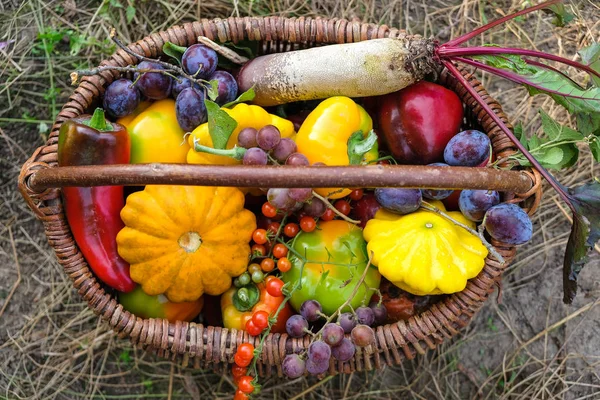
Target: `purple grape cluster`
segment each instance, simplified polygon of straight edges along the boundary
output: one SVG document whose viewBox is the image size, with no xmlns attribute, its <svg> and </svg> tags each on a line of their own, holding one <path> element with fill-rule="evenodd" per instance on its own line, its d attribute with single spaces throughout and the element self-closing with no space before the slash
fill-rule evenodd
<svg viewBox="0 0 600 400">
<path fill-rule="evenodd" d="M 271 125 L 267 125 L 258 130 L 250 127 L 242 129 L 238 134 L 237 145 L 246 149 L 242 161 L 244 165 L 267 165 L 270 161 L 274 164 L 285 165 L 308 166 L 309 162 L 306 156 L 297 152 L 296 143 L 290 138 L 281 138 L 281 134 L 277 127 Z M 305 214 L 314 217 L 320 217 L 326 210 L 325 202 L 313 197 L 311 188 L 271 188 L 266 191 L 268 201 L 279 210 L 286 212 L 299 211 L 302 207 Z"/>
<path fill-rule="evenodd" d="M 364 306 L 357 308 L 354 313 L 347 312 L 339 314 L 337 323 L 327 323 L 322 327 L 319 337 L 311 343 L 305 355 L 291 354 L 286 356 L 282 364 L 283 373 L 290 379 L 298 378 L 306 372 L 312 375 L 319 375 L 327 372 L 332 356 L 336 361 L 346 362 L 353 358 L 357 347 L 365 347 L 375 343 L 375 333 L 369 325 L 384 322 L 387 317 L 385 307 L 377 303 L 371 303 L 368 307 Z M 296 338 L 303 338 L 309 330 L 309 322 L 317 323 L 323 315 L 321 304 L 315 300 L 307 300 L 300 306 L 300 314 L 290 317 L 286 323 L 286 330 L 289 336 Z M 350 333 L 350 337 L 345 336 Z"/>
</svg>

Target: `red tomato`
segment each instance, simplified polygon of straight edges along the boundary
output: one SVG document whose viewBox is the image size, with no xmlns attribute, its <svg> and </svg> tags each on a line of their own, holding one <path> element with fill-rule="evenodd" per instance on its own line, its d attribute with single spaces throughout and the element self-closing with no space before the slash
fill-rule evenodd
<svg viewBox="0 0 600 400">
<path fill-rule="evenodd" d="M 282 288 L 284 284 L 284 283 L 281 279 L 277 278 L 273 278 L 268 280 L 267 279 L 266 288 L 268 294 L 274 297 L 279 297 L 283 295 L 282 292 Z"/>
</svg>

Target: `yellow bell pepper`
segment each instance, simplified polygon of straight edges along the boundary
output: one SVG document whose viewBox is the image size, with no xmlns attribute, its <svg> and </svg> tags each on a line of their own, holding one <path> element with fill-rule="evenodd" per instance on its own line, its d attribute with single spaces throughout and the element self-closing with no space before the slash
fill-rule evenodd
<svg viewBox="0 0 600 400">
<path fill-rule="evenodd" d="M 465 288 L 467 280 L 477 276 L 484 266 L 488 251 L 479 238 L 436 213 L 424 210 L 405 215 L 394 214 L 382 209 L 367 224 L 363 232 L 369 254 L 373 254 L 372 263 L 378 267 L 381 274 L 399 288 L 416 295 L 447 294 L 461 291 Z M 465 225 L 474 228 L 475 224 L 467 219 L 459 212 L 447 212 L 451 217 Z M 441 202 L 435 202 L 436 207 L 445 211 Z"/>
<path fill-rule="evenodd" d="M 148 106 L 144 103 L 134 113 L 135 117 L 127 116 L 116 121 L 127 128 L 131 139 L 131 151 L 130 164 L 159 162 L 170 163 L 185 163 L 189 145 L 184 140 L 184 132 L 180 127 L 177 121 L 175 106 L 175 101 L 171 99 L 163 99 L 155 102 Z"/>
<path fill-rule="evenodd" d="M 308 116 L 298 132 L 296 139 L 298 151 L 306 156 L 311 164 L 321 162 L 329 166 L 340 165 L 350 165 L 351 161 L 348 154 L 348 141 L 355 132 L 361 131 L 365 139 L 372 129 L 372 120 L 368 113 L 351 99 L 343 96 L 335 96 L 322 101 Z M 337 188 L 320 188 L 315 191 L 323 196 L 335 199 L 347 196 L 352 190 Z M 364 156 L 358 162 L 365 163 L 376 160 L 378 156 L 377 142 Z"/>
<path fill-rule="evenodd" d="M 277 116 L 269 113 L 259 106 L 240 103 L 235 106 L 231 109 L 223 108 L 238 124 L 229 139 L 226 148 L 231 150 L 237 143 L 237 138 L 239 133 L 242 129 L 250 127 L 255 129 L 259 129 L 267 125 L 273 125 L 279 129 L 282 138 L 292 138 L 295 132 L 294 127 L 292 122 Z M 203 152 L 196 152 L 194 149 L 194 139 L 198 141 L 197 143 L 204 146 L 213 147 L 212 139 L 209 133 L 208 123 L 204 123 L 196 128 L 189 137 L 188 143 L 191 148 L 187 154 L 187 162 L 191 164 L 215 164 L 228 165 L 241 163 L 242 162 L 231 157 L 215 155 Z"/>
</svg>

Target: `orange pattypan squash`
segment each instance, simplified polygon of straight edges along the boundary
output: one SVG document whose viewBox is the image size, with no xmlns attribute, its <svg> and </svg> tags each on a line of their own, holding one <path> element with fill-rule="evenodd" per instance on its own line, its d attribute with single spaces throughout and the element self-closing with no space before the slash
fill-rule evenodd
<svg viewBox="0 0 600 400">
<path fill-rule="evenodd" d="M 251 211 L 244 209 L 244 195 L 239 189 L 230 187 L 211 187 L 147 185 L 144 190 L 129 195 L 120 215 L 125 225 L 117 237 L 118 251 L 121 257 L 131 264 L 130 274 L 132 279 L 141 285 L 144 292 L 149 295 L 165 294 L 171 302 L 185 302 L 194 301 L 204 294 L 219 295 L 231 287 L 231 278 L 240 275 L 246 270 L 250 254 L 250 242 L 252 233 L 256 228 L 256 219 Z"/>
</svg>

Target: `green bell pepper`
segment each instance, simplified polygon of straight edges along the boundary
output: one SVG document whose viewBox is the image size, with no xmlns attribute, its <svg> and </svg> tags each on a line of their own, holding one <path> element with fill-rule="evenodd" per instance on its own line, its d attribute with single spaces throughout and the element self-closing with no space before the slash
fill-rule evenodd
<svg viewBox="0 0 600 400">
<path fill-rule="evenodd" d="M 291 290 L 300 281 L 302 286 L 294 291 L 290 300 L 292 307 L 298 311 L 303 302 L 310 299 L 317 300 L 322 306 L 324 314 L 331 315 L 351 296 L 364 271 L 367 266 L 368 260 L 365 241 L 360 228 L 350 223 L 340 220 L 333 220 L 320 223 L 312 233 L 302 232 L 297 235 L 292 243 L 289 257 L 293 267 L 281 277 Z M 370 266 L 363 283 L 359 287 L 349 304 L 354 309 L 359 307 L 363 304 L 368 304 L 371 297 L 380 284 L 381 276 L 375 266 Z M 350 311 L 350 307 L 345 307 L 343 311 Z"/>
</svg>

